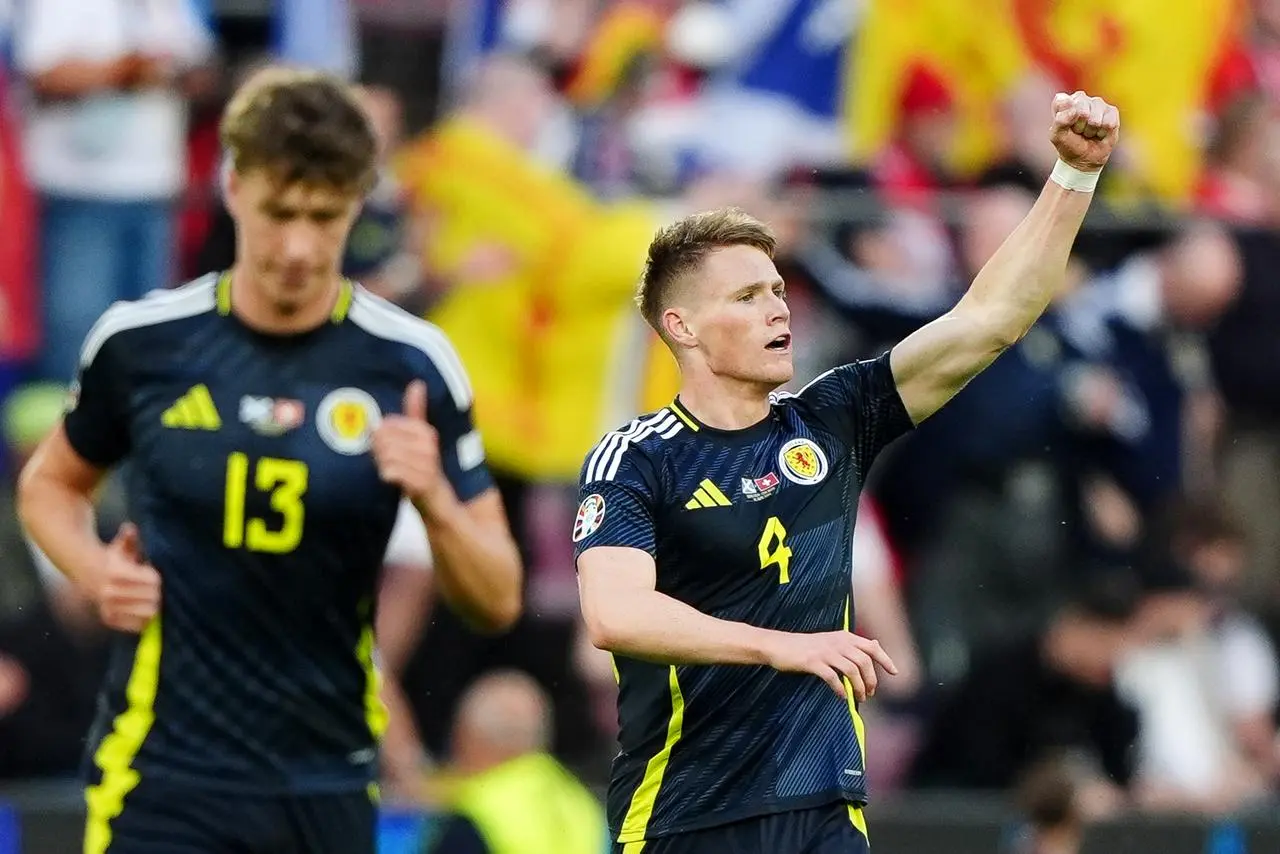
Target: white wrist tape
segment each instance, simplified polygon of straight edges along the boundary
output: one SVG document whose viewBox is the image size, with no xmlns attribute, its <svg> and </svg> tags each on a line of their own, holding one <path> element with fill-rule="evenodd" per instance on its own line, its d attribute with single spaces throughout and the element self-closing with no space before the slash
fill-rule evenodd
<svg viewBox="0 0 1280 854">
<path fill-rule="evenodd" d="M 1051 180 L 1066 189 L 1079 192 L 1094 192 L 1101 174 L 1101 170 L 1090 172 L 1081 171 L 1059 159 L 1055 165 L 1050 176 Z"/>
</svg>

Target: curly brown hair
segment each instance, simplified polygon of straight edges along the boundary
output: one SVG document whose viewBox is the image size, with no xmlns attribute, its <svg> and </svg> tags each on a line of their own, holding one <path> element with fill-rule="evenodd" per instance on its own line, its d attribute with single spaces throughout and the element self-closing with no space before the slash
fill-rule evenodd
<svg viewBox="0 0 1280 854">
<path fill-rule="evenodd" d="M 374 185 L 377 168 L 378 147 L 373 127 L 353 88 L 336 78 L 320 72 L 279 67 L 269 67 L 251 76 L 234 94 L 223 115 L 219 137 L 234 169 L 241 173 L 262 167 L 281 185 L 300 183 L 326 185 L 344 192 L 365 193 Z"/>
</svg>

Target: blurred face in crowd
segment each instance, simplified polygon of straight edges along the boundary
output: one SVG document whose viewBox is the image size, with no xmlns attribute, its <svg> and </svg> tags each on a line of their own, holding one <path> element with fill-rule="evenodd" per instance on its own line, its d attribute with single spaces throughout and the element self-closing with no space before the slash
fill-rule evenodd
<svg viewBox="0 0 1280 854">
<path fill-rule="evenodd" d="M 1019 188 L 1004 187 L 976 193 L 968 202 L 965 211 L 965 222 L 961 236 L 961 251 L 966 271 L 970 277 L 975 275 L 1028 214 L 1034 203 L 1034 198 L 1027 192 Z"/>
<path fill-rule="evenodd" d="M 1202 590 L 1217 594 L 1229 594 L 1234 592 L 1241 576 L 1245 560 L 1245 550 L 1242 542 L 1227 536 L 1207 541 L 1198 545 L 1190 553 L 1188 563 Z"/>
<path fill-rule="evenodd" d="M 664 319 L 668 332 L 678 343 L 691 347 L 713 375 L 772 388 L 790 381 L 794 372 L 790 327 L 790 312 L 786 301 L 785 286 L 771 258 L 759 249 L 747 246 L 729 246 L 711 252 L 680 289 L 674 307 L 668 310 Z"/>
<path fill-rule="evenodd" d="M 1167 252 L 1162 272 L 1164 307 L 1169 320 L 1175 325 L 1195 329 L 1212 325 L 1237 297 L 1242 284 L 1242 267 L 1238 248 L 1233 238 L 1219 226 L 1210 224 L 1193 225 Z"/>
<path fill-rule="evenodd" d="M 334 281 L 339 277 L 347 237 L 360 208 L 359 194 L 329 186 L 300 183 L 280 185 L 266 169 L 253 169 L 243 174 L 233 171 L 228 182 L 228 207 L 237 224 L 238 263 L 265 304 L 281 317 L 289 317 L 321 300 L 330 298 Z"/>
<path fill-rule="evenodd" d="M 903 137 L 907 146 L 920 161 L 938 174 L 946 174 L 950 164 L 949 160 L 955 141 L 958 123 L 954 110 L 940 110 L 910 117 L 904 122 Z"/>
</svg>

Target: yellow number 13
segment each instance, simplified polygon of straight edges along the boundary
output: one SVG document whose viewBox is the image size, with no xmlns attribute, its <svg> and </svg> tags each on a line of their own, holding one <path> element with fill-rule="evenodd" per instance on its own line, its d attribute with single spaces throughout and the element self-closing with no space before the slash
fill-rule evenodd
<svg viewBox="0 0 1280 854">
<path fill-rule="evenodd" d="M 246 454 L 237 451 L 229 456 L 227 464 L 224 529 L 224 544 L 229 548 L 244 548 L 250 551 L 278 554 L 292 552 L 299 544 L 303 535 L 304 507 L 302 500 L 308 484 L 308 466 L 301 461 L 270 458 L 259 459 L 254 469 L 254 486 L 258 491 L 270 493 L 272 510 L 281 516 L 279 529 L 271 529 L 265 520 L 258 518 L 244 519 L 250 463 Z"/>
<path fill-rule="evenodd" d="M 779 584 L 787 584 L 789 580 L 789 564 L 792 553 L 791 549 L 785 545 L 787 531 L 777 516 L 769 518 L 758 542 L 758 551 L 762 571 L 774 565 L 778 566 L 779 576 Z"/>
</svg>

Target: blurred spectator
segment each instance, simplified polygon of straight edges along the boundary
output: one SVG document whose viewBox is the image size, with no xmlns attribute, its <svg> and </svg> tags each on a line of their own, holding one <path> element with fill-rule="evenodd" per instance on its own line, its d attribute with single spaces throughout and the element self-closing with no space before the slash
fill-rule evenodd
<svg viewBox="0 0 1280 854">
<path fill-rule="evenodd" d="M 0 534 L 4 558 L 3 575 L 8 599 L 19 580 L 36 581 L 39 589 L 33 597 L 23 597 L 21 605 L 0 615 L 0 779 L 53 778 L 71 779 L 79 771 L 86 736 L 93 720 L 99 684 L 107 662 L 107 637 L 89 600 L 27 541 L 17 524 L 10 482 L 4 490 L 3 524 Z M 4 406 L 5 439 L 20 466 L 61 416 L 66 388 L 35 384 L 12 394 Z"/>
<path fill-rule="evenodd" d="M 910 775 L 915 786 L 985 789 L 1010 788 L 1033 761 L 1052 750 L 1067 750 L 1084 758 L 1094 771 L 1090 785 L 1117 795 L 1131 778 L 1130 751 L 1139 731 L 1136 717 L 1117 695 L 1112 685 L 1114 668 L 1131 637 L 1131 619 L 1137 603 L 1135 586 L 1122 574 L 1078 579 L 1074 596 L 1037 636 L 979 654 L 962 683 L 949 686 L 945 696 L 933 711 L 927 736 Z"/>
<path fill-rule="evenodd" d="M 1257 225 L 1276 217 L 1266 172 L 1268 165 L 1268 147 L 1274 139 L 1275 114 L 1277 107 L 1261 95 L 1249 93 L 1236 98 L 1225 109 L 1216 126 L 1214 134 L 1206 150 L 1204 168 L 1196 193 L 1196 206 L 1201 214 L 1245 225 Z"/>
<path fill-rule="evenodd" d="M 1279 777 L 1275 715 L 1280 696 L 1280 661 L 1262 624 L 1240 607 L 1236 595 L 1246 551 L 1241 532 L 1222 506 L 1212 502 L 1192 501 L 1178 504 L 1159 527 L 1153 569 L 1176 586 L 1146 600 L 1136 625 L 1144 642 L 1129 651 L 1118 669 L 1117 681 L 1121 692 L 1137 709 L 1141 720 L 1135 773 L 1139 801 L 1150 809 L 1207 812 L 1233 811 L 1262 798 Z M 1184 576 L 1192 586 L 1177 585 Z"/>
<path fill-rule="evenodd" d="M 50 383 L 24 386 L 7 396 L 3 403 L 3 429 L 6 464 L 0 471 L 3 485 L 0 489 L 0 554 L 5 562 L 0 571 L 0 620 L 14 614 L 40 595 L 40 576 L 55 572 L 39 552 L 30 545 L 16 515 L 15 492 L 18 473 L 40 441 L 62 414 L 66 398 L 65 387 Z"/>
<path fill-rule="evenodd" d="M 1097 366 L 1091 373 L 1074 375 L 1071 388 L 1082 427 L 1105 441 L 1096 451 L 1145 514 L 1182 490 L 1187 475 L 1192 475 L 1196 489 L 1210 488 L 1221 413 L 1205 338 L 1241 292 L 1243 267 L 1238 243 L 1223 227 L 1204 220 L 1182 228 L 1163 245 L 1151 251 L 1135 253 L 1116 270 L 1100 276 L 1063 300 L 1060 310 L 1066 338 L 1079 353 Z"/>
<path fill-rule="evenodd" d="M 525 854 L 554 851 L 558 854 L 598 854 L 606 846 L 607 832 L 603 810 L 597 798 L 547 752 L 551 728 L 549 700 L 533 680 L 518 672 L 496 672 L 480 677 L 468 690 L 460 704 L 454 726 L 450 754 L 450 771 L 457 776 L 442 825 L 423 848 L 423 854 Z"/>
<path fill-rule="evenodd" d="M 872 172 L 877 186 L 891 203 L 915 205 L 927 202 L 933 193 L 950 183 L 948 172 L 948 157 L 955 142 L 957 105 L 951 86 L 941 73 L 926 63 L 917 62 L 908 69 L 900 94 L 900 115 L 898 128 L 894 138 L 873 165 Z"/>
<path fill-rule="evenodd" d="M 1036 194 L 1042 189 L 1056 161 L 1056 154 L 1053 147 L 1045 144 L 1045 105 L 1052 103 L 1053 96 L 1063 89 L 1062 83 L 1043 70 L 1033 70 L 1015 82 L 1000 105 L 1003 150 L 997 152 L 979 180 L 980 184 L 1014 184 Z"/>
<path fill-rule="evenodd" d="M 948 157 L 956 141 L 956 102 L 950 83 L 935 69 L 925 63 L 915 63 L 909 68 L 900 93 L 900 116 L 897 132 L 871 166 L 872 183 L 889 208 L 899 209 L 899 227 L 910 228 L 906 242 L 915 257 L 914 268 L 933 281 L 947 281 L 957 274 L 950 253 L 951 244 L 937 208 L 937 193 L 955 183 L 949 174 Z"/>
<path fill-rule="evenodd" d="M 1085 818 L 1071 764 L 1066 758 L 1053 754 L 1037 762 L 1023 775 L 1016 789 L 1016 803 L 1025 824 L 1008 854 L 1079 854 L 1083 842 Z"/>
<path fill-rule="evenodd" d="M 185 166 L 186 97 L 201 78 L 191 73 L 210 60 L 214 47 L 210 34 L 188 0 L 155 0 L 135 5 L 105 0 L 42 0 L 25 4 L 15 39 L 17 62 L 30 91 L 25 159 L 32 182 L 41 196 L 40 233 L 46 330 L 42 369 L 47 378 L 70 378 L 80 344 L 94 321 L 112 302 L 171 284 L 174 272 L 175 203 L 183 189 Z"/>
</svg>

